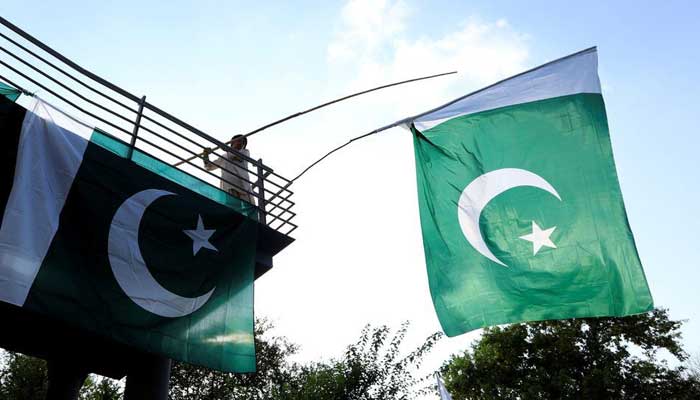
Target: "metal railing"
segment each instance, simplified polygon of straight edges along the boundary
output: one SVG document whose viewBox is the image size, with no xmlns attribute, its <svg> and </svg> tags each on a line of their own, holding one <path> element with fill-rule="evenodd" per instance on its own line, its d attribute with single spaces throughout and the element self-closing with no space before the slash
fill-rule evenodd
<svg viewBox="0 0 700 400">
<path fill-rule="evenodd" d="M 255 207 L 258 221 L 286 235 L 290 234 L 298 227 L 292 221 L 296 214 L 291 210 L 295 204 L 292 200 L 291 181 L 276 173 L 260 159 L 254 159 L 164 111 L 147 101 L 146 96 L 138 97 L 85 69 L 0 16 L 0 81 L 15 87 L 28 96 L 39 92 L 42 98 L 74 117 L 128 146 L 126 157 L 132 159 L 135 150 L 150 156 L 210 185 L 230 188 L 241 198 Z M 216 149 L 212 156 L 220 158 L 216 165 L 222 170 L 220 175 L 205 167 L 202 153 L 211 147 Z"/>
</svg>

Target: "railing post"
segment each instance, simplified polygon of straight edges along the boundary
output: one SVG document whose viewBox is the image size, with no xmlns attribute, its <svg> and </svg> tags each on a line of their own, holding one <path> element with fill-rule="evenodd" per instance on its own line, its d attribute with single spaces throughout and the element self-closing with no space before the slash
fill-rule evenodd
<svg viewBox="0 0 700 400">
<path fill-rule="evenodd" d="M 266 223 L 266 213 L 265 208 L 266 206 L 264 188 L 264 178 L 265 178 L 262 159 L 258 159 L 257 164 L 256 162 L 258 181 L 257 179 L 258 193 L 258 212 L 259 222 L 265 225 Z"/>
<path fill-rule="evenodd" d="M 144 106 L 146 99 L 145 94 L 140 100 L 132 134 L 127 154 L 127 159 L 131 159 L 132 157 L 139 128 Z"/>
</svg>

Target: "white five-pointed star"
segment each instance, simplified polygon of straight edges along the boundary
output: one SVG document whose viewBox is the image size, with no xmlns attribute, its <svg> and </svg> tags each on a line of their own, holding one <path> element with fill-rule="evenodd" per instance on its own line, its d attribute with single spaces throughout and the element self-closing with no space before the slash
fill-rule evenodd
<svg viewBox="0 0 700 400">
<path fill-rule="evenodd" d="M 193 241 L 193 255 L 197 254 L 201 248 L 206 248 L 215 251 L 219 250 L 209 242 L 210 237 L 214 234 L 215 230 L 213 229 L 204 229 L 204 227 L 201 215 L 198 215 L 198 221 L 196 229 L 192 230 L 183 230 L 183 232 L 189 236 Z"/>
<path fill-rule="evenodd" d="M 532 220 L 532 233 L 519 237 L 522 239 L 529 241 L 533 243 L 533 255 L 536 255 L 543 245 L 548 247 L 556 248 L 556 245 L 551 241 L 550 236 L 557 226 L 544 230 L 543 230 Z"/>
</svg>

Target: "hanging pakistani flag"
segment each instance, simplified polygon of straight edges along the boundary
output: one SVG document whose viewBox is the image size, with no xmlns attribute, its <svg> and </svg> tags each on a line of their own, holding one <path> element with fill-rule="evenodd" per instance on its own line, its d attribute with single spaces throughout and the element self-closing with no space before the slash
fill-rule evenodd
<svg viewBox="0 0 700 400">
<path fill-rule="evenodd" d="M 109 138 L 96 132 L 89 141 L 50 122 L 4 98 L 0 98 L 0 129 L 3 168 L 0 172 L 0 208 L 3 212 L 0 229 L 0 300 L 28 310 L 50 316 L 143 350 L 229 372 L 250 372 L 255 370 L 253 331 L 253 286 L 257 231 L 257 223 L 229 207 L 194 192 L 115 153 L 118 146 L 105 146 Z"/>
<path fill-rule="evenodd" d="M 487 326 L 525 321 L 602 316 L 621 316 L 644 312 L 653 308 L 653 303 L 627 219 L 613 159 L 604 104 L 597 74 L 597 52 L 592 48 L 544 65 L 461 98 L 415 119 L 411 127 L 414 139 L 420 214 L 430 288 L 437 315 L 446 334 L 452 336 Z"/>
</svg>

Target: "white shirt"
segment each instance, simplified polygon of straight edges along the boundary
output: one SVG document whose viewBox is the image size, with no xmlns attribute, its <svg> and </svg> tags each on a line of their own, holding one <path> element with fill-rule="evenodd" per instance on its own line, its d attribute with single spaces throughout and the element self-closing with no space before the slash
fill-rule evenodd
<svg viewBox="0 0 700 400">
<path fill-rule="evenodd" d="M 205 161 L 205 168 L 210 171 L 219 168 L 223 169 L 220 184 L 220 188 L 224 191 L 250 203 L 253 204 L 252 195 L 252 186 L 250 182 L 250 175 L 248 169 L 248 162 L 232 153 L 226 153 L 224 157 L 220 157 L 213 161 Z M 246 156 L 250 157 L 250 152 L 246 149 L 242 149 L 238 151 Z"/>
</svg>

